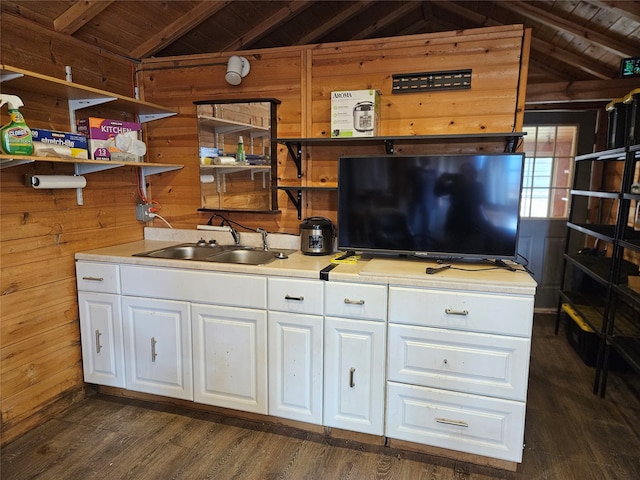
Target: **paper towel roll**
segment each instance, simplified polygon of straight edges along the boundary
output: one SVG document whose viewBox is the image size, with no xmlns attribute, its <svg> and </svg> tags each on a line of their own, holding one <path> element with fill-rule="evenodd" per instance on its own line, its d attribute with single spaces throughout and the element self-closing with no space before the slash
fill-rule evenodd
<svg viewBox="0 0 640 480">
<path fill-rule="evenodd" d="M 86 185 L 86 178 L 82 176 L 45 175 L 39 175 L 37 176 L 30 176 L 28 183 L 35 189 L 52 189 L 75 188 L 84 188 Z"/>
</svg>

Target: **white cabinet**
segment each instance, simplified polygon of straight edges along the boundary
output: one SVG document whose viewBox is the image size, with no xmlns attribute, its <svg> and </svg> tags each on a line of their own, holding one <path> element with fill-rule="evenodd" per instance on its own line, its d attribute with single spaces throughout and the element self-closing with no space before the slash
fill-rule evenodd
<svg viewBox="0 0 640 480">
<path fill-rule="evenodd" d="M 337 428 L 382 436 L 384 432 L 386 333 L 387 285 L 370 285 L 349 283 L 329 282 L 326 286 L 326 302 L 325 311 L 327 315 L 337 315 L 325 317 L 325 346 L 324 350 L 325 366 L 324 391 L 324 425 Z"/>
<path fill-rule="evenodd" d="M 76 268 L 83 363 L 84 378 L 86 382 L 117 387 L 125 387 L 124 362 L 121 307 L 120 300 L 119 267 L 116 265 L 92 262 L 77 262 Z"/>
<path fill-rule="evenodd" d="M 426 281 L 413 285 L 387 285 L 387 279 L 365 279 L 372 283 L 232 273 L 175 268 L 79 261 L 77 267 L 84 368 L 87 381 L 217 406 L 367 434 L 399 440 L 520 463 L 522 456 L 535 283 L 522 282 L 505 292 L 496 281 L 469 283 L 464 287 L 448 280 Z"/>
<path fill-rule="evenodd" d="M 192 336 L 193 350 L 194 399 L 196 402 L 257 413 L 267 414 L 267 324 L 266 311 L 253 309 L 195 304 L 191 306 L 193 326 Z"/>
<path fill-rule="evenodd" d="M 388 437 L 517 462 L 521 462 L 522 454 L 534 295 L 516 295 L 393 286 L 389 286 L 389 303 L 387 413 L 385 431 Z"/>
<path fill-rule="evenodd" d="M 317 280 L 311 280 L 283 278 L 269 278 L 268 282 L 269 392 L 269 414 L 285 418 L 316 424 L 322 424 L 323 352 L 323 316 L 324 282 Z"/>
<path fill-rule="evenodd" d="M 119 295 L 87 292 L 80 291 L 78 295 L 80 315 L 81 341 L 82 347 L 84 379 L 86 382 L 117 387 L 125 387 L 124 362 L 122 332 L 122 322 Z"/>
<path fill-rule="evenodd" d="M 389 324 L 389 380 L 418 385 L 422 385 L 503 398 L 525 401 L 526 396 L 530 350 L 530 342 L 527 338 L 501 336 L 436 328 Z"/>
<path fill-rule="evenodd" d="M 148 353 L 137 353 L 147 345 L 147 339 L 142 340 L 139 348 L 132 344 L 127 360 L 129 376 L 137 376 L 135 384 L 128 383 L 129 388 L 179 398 L 189 398 L 201 403 L 263 414 L 267 414 L 267 359 L 266 280 L 264 276 L 130 265 L 122 265 L 122 290 L 128 300 L 123 300 L 123 312 L 126 305 L 129 310 L 129 337 L 134 338 L 134 327 L 157 340 L 161 332 L 152 331 L 153 319 L 162 320 L 156 328 L 166 327 L 165 333 L 171 335 L 170 328 L 175 326 L 173 359 L 159 359 L 168 363 L 147 365 Z M 143 378 L 139 371 L 152 376 Z M 141 365 L 130 365 L 131 361 Z"/>
<path fill-rule="evenodd" d="M 189 305 L 187 302 L 123 296 L 122 301 L 127 389 L 189 400 L 193 400 L 192 375 L 191 328 Z"/>
<path fill-rule="evenodd" d="M 487 397 L 440 389 L 388 382 L 387 435 L 392 438 L 397 438 L 418 443 L 512 461 L 521 461 L 523 445 L 525 410 L 525 403 L 521 402 Z"/>
<path fill-rule="evenodd" d="M 384 429 L 384 397 L 385 333 L 386 325 L 382 322 L 340 319 L 329 317 L 325 319 L 325 353 L 324 410 L 324 425 L 337 428 L 382 436 Z"/>
</svg>

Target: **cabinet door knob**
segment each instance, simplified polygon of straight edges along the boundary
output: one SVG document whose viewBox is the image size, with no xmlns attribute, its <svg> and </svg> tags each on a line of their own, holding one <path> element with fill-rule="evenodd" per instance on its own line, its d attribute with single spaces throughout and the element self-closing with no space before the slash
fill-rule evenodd
<svg viewBox="0 0 640 480">
<path fill-rule="evenodd" d="M 104 281 L 104 278 L 102 277 L 97 277 L 83 276 L 82 279 L 86 281 L 95 281 L 100 282 Z"/>
<path fill-rule="evenodd" d="M 351 367 L 353 368 L 350 368 L 349 384 L 350 388 L 354 388 L 355 386 L 354 378 L 355 372 L 355 368 Z"/>
<path fill-rule="evenodd" d="M 451 315 L 458 315 L 465 316 L 469 314 L 468 310 L 455 310 L 450 308 L 446 308 L 445 311 L 446 314 Z"/>
<path fill-rule="evenodd" d="M 344 301 L 345 304 L 358 305 L 364 305 L 365 303 L 365 301 L 361 299 L 362 300 L 352 300 L 348 298 L 345 298 Z"/>
<path fill-rule="evenodd" d="M 304 299 L 304 297 L 303 296 L 299 296 L 295 297 L 296 296 L 291 296 L 287 294 L 286 296 L 285 294 L 285 298 L 286 300 L 303 301 Z"/>
</svg>

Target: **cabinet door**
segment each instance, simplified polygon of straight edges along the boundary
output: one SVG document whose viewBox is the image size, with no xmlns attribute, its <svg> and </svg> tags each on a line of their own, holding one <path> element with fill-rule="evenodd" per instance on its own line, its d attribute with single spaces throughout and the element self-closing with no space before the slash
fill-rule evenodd
<svg viewBox="0 0 640 480">
<path fill-rule="evenodd" d="M 384 429 L 385 362 L 385 323 L 370 321 L 358 321 L 327 317 L 325 321 L 325 369 L 324 392 L 324 425 L 381 436 Z"/>
<path fill-rule="evenodd" d="M 117 387 L 125 387 L 124 362 L 122 330 L 122 321 L 119 295 L 88 292 L 78 292 L 79 306 L 84 378 L 86 382 Z"/>
<path fill-rule="evenodd" d="M 315 424 L 322 424 L 323 347 L 323 316 L 295 314 L 282 312 L 269 312 L 269 415 L 297 420 Z"/>
<path fill-rule="evenodd" d="M 192 378 L 191 328 L 189 306 L 186 302 L 169 301 L 125 296 L 122 300 L 127 388 L 132 390 L 191 400 L 193 399 Z"/>
<path fill-rule="evenodd" d="M 194 370 L 194 400 L 197 402 L 256 413 L 267 414 L 267 328 L 266 311 L 260 310 L 204 305 L 192 305 L 193 329 Z"/>
</svg>

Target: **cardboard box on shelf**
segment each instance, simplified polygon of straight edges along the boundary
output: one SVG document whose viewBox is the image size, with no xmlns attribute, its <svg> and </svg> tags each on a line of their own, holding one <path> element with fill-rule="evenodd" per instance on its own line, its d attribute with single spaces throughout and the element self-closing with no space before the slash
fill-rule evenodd
<svg viewBox="0 0 640 480">
<path fill-rule="evenodd" d="M 380 111 L 380 94 L 376 89 L 364 90 L 338 91 L 331 92 L 331 138 L 338 138 L 369 137 L 377 136 L 379 131 Z"/>
<path fill-rule="evenodd" d="M 84 134 L 87 139 L 90 158 L 97 160 L 129 161 L 136 162 L 141 161 L 140 156 L 127 152 L 123 152 L 115 146 L 115 137 L 119 134 L 123 134 L 134 135 L 136 139 L 141 128 L 141 124 L 133 122 L 128 122 L 92 117 L 78 119 L 78 132 Z"/>
<path fill-rule="evenodd" d="M 87 140 L 83 134 L 50 130 L 45 129 L 31 128 L 33 143 L 34 141 L 34 155 L 39 156 L 47 156 L 52 155 L 67 156 L 79 159 L 88 159 Z"/>
</svg>

